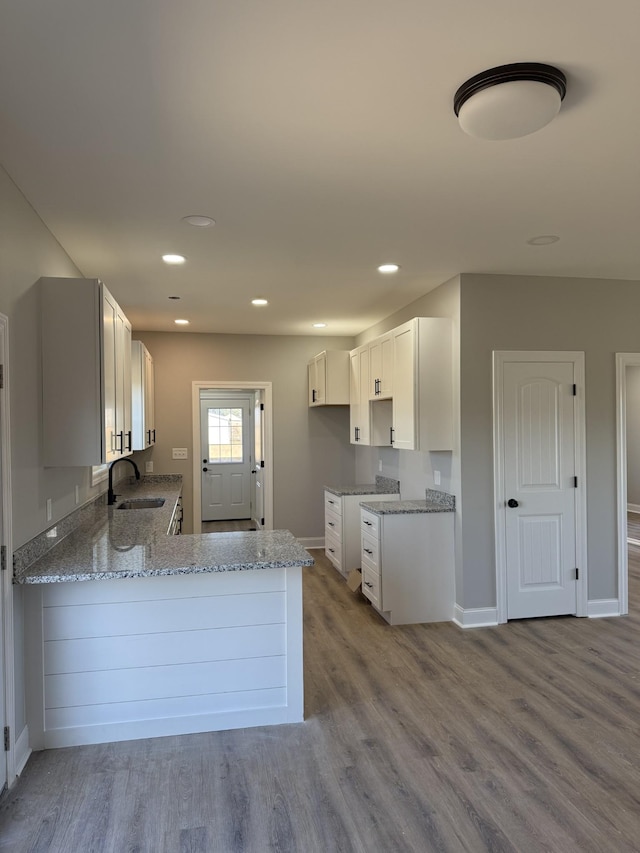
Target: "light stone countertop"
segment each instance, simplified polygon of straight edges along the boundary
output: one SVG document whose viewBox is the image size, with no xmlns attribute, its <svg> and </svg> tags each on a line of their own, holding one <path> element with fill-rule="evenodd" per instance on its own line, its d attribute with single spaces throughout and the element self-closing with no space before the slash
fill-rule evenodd
<svg viewBox="0 0 640 853">
<path fill-rule="evenodd" d="M 455 512 L 455 497 L 445 492 L 431 489 L 425 490 L 426 500 L 384 501 L 378 501 L 360 502 L 361 507 L 378 515 Z"/>
<path fill-rule="evenodd" d="M 114 507 L 103 506 L 96 510 L 95 517 L 66 536 L 47 553 L 15 576 L 14 582 L 22 584 L 48 583 L 263 569 L 313 565 L 315 561 L 288 530 L 240 532 L 169 536 L 167 532 L 176 503 L 181 493 L 181 478 L 150 478 L 132 485 L 117 484 L 118 498 Z M 151 496 L 165 498 L 165 505 L 161 508 L 122 510 L 115 508 L 123 500 Z"/>
<path fill-rule="evenodd" d="M 333 486 L 325 485 L 324 489 L 338 497 L 357 495 L 382 494 L 390 494 L 399 493 L 400 489 L 400 484 L 397 480 L 377 475 L 375 484 L 356 484 Z"/>
</svg>

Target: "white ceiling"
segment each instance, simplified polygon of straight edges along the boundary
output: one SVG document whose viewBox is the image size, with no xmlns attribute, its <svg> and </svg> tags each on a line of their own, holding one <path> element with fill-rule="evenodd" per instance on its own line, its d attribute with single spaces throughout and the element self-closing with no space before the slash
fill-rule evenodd
<svg viewBox="0 0 640 853">
<path fill-rule="evenodd" d="M 354 335 L 461 271 L 640 279 L 640 111 L 638 107 L 640 4 L 635 0 L 431 0 L 81 0 L 3 0 L 0 13 L 0 161 L 84 274 L 104 279 L 138 330 L 175 330 L 176 315 L 191 319 L 190 332 Z M 452 97 L 463 80 L 489 67 L 522 60 L 556 64 L 567 76 L 568 92 L 558 118 L 538 133 L 516 140 L 489 143 L 463 135 L 452 112 Z M 212 229 L 191 228 L 180 220 L 188 214 L 207 214 L 217 221 Z M 186 266 L 169 268 L 159 258 L 166 251 L 187 255 Z M 551 233 L 562 238 L 552 246 L 532 247 L 527 239 Z M 395 277 L 381 276 L 375 266 L 392 260 L 403 266 Z M 257 310 L 248 303 L 253 296 L 266 296 L 271 305 Z M 314 331 L 311 322 L 327 321 L 327 330 Z"/>
</svg>

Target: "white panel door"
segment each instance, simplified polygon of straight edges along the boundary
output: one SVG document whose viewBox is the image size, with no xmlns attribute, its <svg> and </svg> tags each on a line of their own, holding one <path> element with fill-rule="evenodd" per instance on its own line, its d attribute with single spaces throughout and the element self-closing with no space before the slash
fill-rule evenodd
<svg viewBox="0 0 640 853">
<path fill-rule="evenodd" d="M 570 362 L 514 362 L 504 363 L 503 382 L 503 430 L 505 525 L 507 572 L 507 619 L 577 613 L 576 556 L 576 476 L 574 365 Z"/>
<path fill-rule="evenodd" d="M 264 416 L 263 404 L 264 391 L 260 390 L 255 392 L 254 411 L 254 458 L 255 472 L 254 479 L 255 495 L 254 499 L 255 503 L 255 520 L 260 527 L 264 526 Z"/>
<path fill-rule="evenodd" d="M 253 438 L 250 427 L 251 415 L 251 403 L 249 397 L 243 399 L 233 398 L 227 399 L 201 400 L 202 521 L 237 519 L 247 519 L 251 517 L 251 447 Z"/>
</svg>

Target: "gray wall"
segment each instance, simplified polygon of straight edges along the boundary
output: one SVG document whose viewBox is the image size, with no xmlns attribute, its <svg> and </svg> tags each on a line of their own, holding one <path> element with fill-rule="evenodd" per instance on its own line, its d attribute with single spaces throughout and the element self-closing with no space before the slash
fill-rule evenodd
<svg viewBox="0 0 640 853">
<path fill-rule="evenodd" d="M 615 375 L 615 352 L 640 352 L 640 283 L 608 280 L 462 274 L 461 280 L 461 463 L 464 474 L 462 486 L 463 503 L 462 548 L 465 555 L 462 606 L 469 608 L 495 606 L 495 571 L 493 513 L 492 390 L 492 350 L 585 351 L 586 372 L 586 408 L 588 595 L 591 600 L 617 597 Z"/>
<path fill-rule="evenodd" d="M 629 504 L 640 506 L 640 366 L 627 366 L 626 371 L 627 435 L 627 499 Z"/>
<path fill-rule="evenodd" d="M 355 453 L 349 442 L 349 406 L 307 407 L 307 361 L 323 349 L 348 350 L 353 347 L 353 338 L 304 336 L 269 336 L 142 332 L 134 331 L 134 337 L 143 341 L 154 359 L 157 445 L 136 457 L 153 459 L 156 473 L 180 472 L 184 477 L 185 520 L 187 533 L 192 530 L 192 381 L 271 381 L 273 386 L 274 528 L 288 528 L 297 537 L 322 537 L 324 533 L 323 485 L 327 483 L 353 482 L 355 474 Z M 171 460 L 172 447 L 189 447 L 191 457 L 185 462 Z"/>
</svg>

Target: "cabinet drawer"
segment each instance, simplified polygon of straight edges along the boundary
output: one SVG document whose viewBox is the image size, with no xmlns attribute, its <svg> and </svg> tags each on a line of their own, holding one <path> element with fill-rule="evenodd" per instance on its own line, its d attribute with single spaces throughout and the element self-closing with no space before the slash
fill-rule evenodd
<svg viewBox="0 0 640 853">
<path fill-rule="evenodd" d="M 342 514 L 342 499 L 333 494 L 325 491 L 325 512 L 329 510 L 339 516 L 343 515 Z"/>
<path fill-rule="evenodd" d="M 325 534 L 325 555 L 342 574 L 342 547 L 341 542 L 330 532 Z"/>
<path fill-rule="evenodd" d="M 363 564 L 362 569 L 362 592 L 373 604 L 380 608 L 380 575 L 376 572 L 372 571 L 368 566 Z"/>
<path fill-rule="evenodd" d="M 369 535 L 377 538 L 378 536 L 380 525 L 380 517 L 377 515 L 365 509 L 361 509 L 361 529 Z"/>
<path fill-rule="evenodd" d="M 326 509 L 325 512 L 325 536 L 328 531 L 341 541 L 342 541 L 342 517 L 334 513 L 332 510 Z"/>
<path fill-rule="evenodd" d="M 366 561 L 374 566 L 379 572 L 379 540 L 363 532 L 361 538 L 361 555 L 363 563 Z"/>
</svg>

